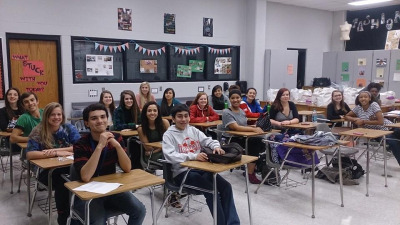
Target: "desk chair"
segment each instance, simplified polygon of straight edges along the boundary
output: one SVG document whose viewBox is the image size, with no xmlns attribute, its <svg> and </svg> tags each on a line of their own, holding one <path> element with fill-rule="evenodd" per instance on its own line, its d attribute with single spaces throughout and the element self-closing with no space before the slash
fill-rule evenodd
<svg viewBox="0 0 400 225">
<path fill-rule="evenodd" d="M 167 204 L 168 201 L 171 196 L 174 192 L 178 192 L 181 195 L 188 195 L 188 196 L 187 200 L 183 206 L 180 211 L 184 212 L 186 206 L 187 206 L 189 215 L 190 213 L 190 209 L 189 202 L 192 195 L 200 195 L 203 193 L 200 191 L 209 192 L 212 190 L 204 190 L 200 188 L 184 184 L 186 179 L 187 173 L 191 170 L 187 170 L 186 174 L 181 184 L 180 185 L 175 182 L 173 176 L 172 168 L 172 164 L 168 163 L 166 160 L 162 159 L 158 160 L 163 163 L 163 179 L 165 180 L 164 189 L 164 200 L 157 214 L 157 220 L 160 215 L 165 205 L 166 207 L 166 212 L 165 217 L 168 218 L 168 208 L 169 204 Z"/>
<path fill-rule="evenodd" d="M 80 212 L 75 210 L 74 207 L 75 194 L 70 193 L 70 215 L 67 220 L 67 225 L 70 225 L 72 219 L 76 220 L 82 223 L 82 224 L 86 224 L 85 218 L 83 218 L 84 214 L 82 216 Z M 118 217 L 123 214 L 123 212 L 113 209 L 106 209 L 107 218 L 107 224 L 109 225 L 114 224 L 112 225 L 117 225 Z M 71 164 L 69 172 L 69 174 L 62 175 L 62 176 L 67 182 L 72 181 L 78 180 L 78 174 L 77 174 L 73 164 Z M 110 218 L 114 219 L 112 224 Z M 126 224 L 128 223 L 127 222 L 124 218 Z"/>
<path fill-rule="evenodd" d="M 5 157 L 9 156 L 10 152 L 10 147 L 8 143 L 6 142 L 8 142 L 6 137 L 0 137 L 0 161 L 2 170 L 4 174 L 3 173 L 4 177 L 6 172 L 7 172 L 7 168 L 8 158 L 6 158 L 6 162 L 4 165 L 3 161 L 3 157 Z"/>
<path fill-rule="evenodd" d="M 136 140 L 136 141 L 140 146 L 140 154 L 141 154 L 140 158 L 140 162 L 142 166 L 145 171 L 151 173 L 155 173 L 155 170 L 162 170 L 163 168 L 163 166 L 161 162 L 151 160 L 151 156 L 153 155 L 153 151 L 152 150 L 147 160 L 146 159 L 145 149 L 143 145 L 144 145 L 140 140 Z"/>
</svg>

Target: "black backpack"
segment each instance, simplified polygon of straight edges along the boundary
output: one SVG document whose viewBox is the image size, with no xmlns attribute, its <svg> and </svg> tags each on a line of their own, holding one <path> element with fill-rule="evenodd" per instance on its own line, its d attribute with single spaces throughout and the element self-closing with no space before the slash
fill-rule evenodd
<svg viewBox="0 0 400 225">
<path fill-rule="evenodd" d="M 322 77 L 320 78 L 314 78 L 313 83 L 313 87 L 329 87 L 331 84 L 330 78 Z"/>
<path fill-rule="evenodd" d="M 351 172 L 352 176 L 351 178 L 354 179 L 358 179 L 365 174 L 365 172 L 362 167 L 357 161 L 357 160 L 349 158 L 350 157 L 341 157 L 342 163 L 342 170 L 346 170 Z M 338 159 L 336 158 L 335 157 L 332 161 L 332 166 L 338 168 Z"/>
<path fill-rule="evenodd" d="M 242 152 L 244 152 L 244 149 L 238 144 L 234 142 L 224 145 L 220 147 L 225 151 L 225 155 L 213 154 L 213 150 L 208 147 L 205 147 L 200 151 L 206 153 L 208 158 L 210 162 L 217 163 L 221 163 L 228 164 L 233 162 L 240 161 L 242 156 Z"/>
</svg>

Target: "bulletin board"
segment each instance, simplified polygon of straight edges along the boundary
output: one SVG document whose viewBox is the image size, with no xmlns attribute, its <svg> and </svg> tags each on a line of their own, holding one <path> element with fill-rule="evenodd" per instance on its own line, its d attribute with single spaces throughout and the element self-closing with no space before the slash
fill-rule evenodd
<svg viewBox="0 0 400 225">
<path fill-rule="evenodd" d="M 2 38 L 0 38 L 0 100 L 4 100 L 5 98 L 5 94 L 4 77 L 3 60 L 2 49 Z"/>
</svg>

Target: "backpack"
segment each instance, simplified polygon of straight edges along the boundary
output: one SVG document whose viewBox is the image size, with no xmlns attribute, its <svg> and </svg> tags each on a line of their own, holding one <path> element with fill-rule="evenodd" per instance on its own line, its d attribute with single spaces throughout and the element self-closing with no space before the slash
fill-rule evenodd
<svg viewBox="0 0 400 225">
<path fill-rule="evenodd" d="M 351 159 L 348 157 L 341 157 L 342 163 L 342 169 L 345 170 L 350 171 L 352 175 L 351 179 L 358 179 L 365 174 L 365 172 L 360 164 L 355 159 Z M 335 157 L 332 161 L 332 166 L 338 168 L 338 159 L 336 158 Z"/>
<path fill-rule="evenodd" d="M 264 153 L 260 153 L 259 156 L 258 160 L 256 162 L 256 170 L 255 168 L 256 173 L 261 173 L 262 179 L 264 179 L 271 169 L 266 163 L 266 154 Z M 272 171 L 264 183 L 266 185 L 275 185 L 279 184 L 275 181 L 277 181 L 275 171 Z M 280 175 L 278 171 L 278 181 L 280 181 Z"/>
<path fill-rule="evenodd" d="M 331 84 L 330 78 L 322 77 L 320 78 L 314 78 L 313 83 L 313 85 L 311 86 L 316 87 L 329 87 Z"/>
<path fill-rule="evenodd" d="M 213 150 L 211 148 L 207 147 L 202 148 L 201 152 L 202 152 L 206 153 L 208 158 L 210 162 L 228 164 L 233 162 L 240 161 L 242 157 L 242 152 L 244 152 L 244 149 L 238 144 L 234 142 L 224 145 L 220 147 L 225 151 L 225 155 L 213 154 Z"/>
<path fill-rule="evenodd" d="M 267 112 L 263 113 L 260 113 L 260 115 L 256 122 L 256 127 L 260 127 L 263 131 L 271 131 L 272 129 L 272 125 L 270 119 L 269 113 Z"/>
</svg>

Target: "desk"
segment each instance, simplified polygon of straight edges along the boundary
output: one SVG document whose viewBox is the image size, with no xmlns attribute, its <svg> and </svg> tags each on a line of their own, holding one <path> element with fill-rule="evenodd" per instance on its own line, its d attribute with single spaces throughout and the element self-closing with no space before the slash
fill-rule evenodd
<svg viewBox="0 0 400 225">
<path fill-rule="evenodd" d="M 298 110 L 298 114 L 302 116 L 302 122 L 307 122 L 307 117 L 312 116 L 313 111 L 304 110 L 300 110 L 299 112 Z M 324 111 L 316 111 L 317 114 L 324 114 Z"/>
<path fill-rule="evenodd" d="M 77 117 L 73 118 L 67 118 L 68 121 L 76 121 L 83 120 L 83 117 Z"/>
<path fill-rule="evenodd" d="M 135 169 L 130 171 L 129 173 L 117 173 L 96 177 L 92 178 L 91 181 L 106 182 L 115 183 L 119 183 L 123 184 L 116 189 L 112 191 L 105 194 L 101 194 L 89 192 L 79 191 L 74 191 L 73 189 L 82 185 L 86 183 L 79 181 L 73 181 L 63 184 L 72 192 L 73 196 L 78 196 L 82 200 L 86 201 L 85 206 L 85 224 L 89 224 L 89 210 L 90 202 L 94 199 L 112 195 L 121 193 L 142 188 L 152 186 L 164 184 L 165 180 L 159 177 L 139 169 Z M 154 193 L 152 188 L 148 188 L 150 189 L 151 204 L 153 220 L 153 224 L 156 225 L 157 221 L 156 216 L 154 212 Z M 71 207 L 71 213 L 73 210 Z"/>
<path fill-rule="evenodd" d="M 47 185 L 48 193 L 48 202 L 47 202 L 49 209 L 48 220 L 48 224 L 51 225 L 52 211 L 52 174 L 55 169 L 59 168 L 68 167 L 72 164 L 74 160 L 64 158 L 63 160 L 59 160 L 58 156 L 53 158 L 39 159 L 32 160 L 28 160 L 28 170 L 27 177 L 28 183 L 27 181 L 28 191 L 28 214 L 29 218 L 32 214 L 31 215 L 33 205 L 33 201 L 30 196 L 30 163 L 31 163 L 45 170 L 49 170 L 48 175 L 48 187 Z"/>
<path fill-rule="evenodd" d="M 260 136 L 271 133 L 280 133 L 280 131 L 278 130 L 271 130 L 271 131 L 259 133 L 254 132 L 250 132 L 234 131 L 224 131 L 227 133 L 236 136 L 240 136 L 245 138 L 245 150 L 246 156 L 248 153 L 248 138 L 251 137 Z"/>
<path fill-rule="evenodd" d="M 136 130 L 128 130 L 126 131 L 112 131 L 113 133 L 117 133 L 126 138 L 127 138 L 127 151 L 129 154 L 130 148 L 130 142 L 131 140 L 134 136 L 138 136 L 138 131 Z"/>
<path fill-rule="evenodd" d="M 170 123 L 172 120 L 172 116 L 164 116 L 161 118 L 168 120 Z"/>
<path fill-rule="evenodd" d="M 391 124 L 385 125 L 386 127 L 395 128 L 400 128 L 400 123 L 393 123 L 395 124 Z"/>
<path fill-rule="evenodd" d="M 162 143 L 160 142 L 152 142 L 150 143 L 143 143 L 144 145 L 156 148 L 162 148 Z"/>
<path fill-rule="evenodd" d="M 13 165 L 12 154 L 13 156 L 12 148 L 12 144 L 10 140 L 9 143 L 9 153 L 10 169 L 10 173 L 11 189 L 10 194 L 13 194 Z M 9 132 L 0 132 L 0 137 L 5 139 L 10 137 L 11 135 L 11 133 Z"/>
<path fill-rule="evenodd" d="M 222 120 L 217 120 L 215 121 L 210 122 L 196 123 L 190 123 L 191 126 L 199 127 L 203 128 L 207 128 L 216 126 L 222 124 Z"/>
<path fill-rule="evenodd" d="M 367 155 L 366 176 L 366 190 L 367 188 L 366 195 L 368 198 L 369 194 L 369 165 L 370 161 L 369 152 L 369 145 L 370 139 L 381 138 L 382 136 L 384 147 L 383 145 L 384 159 L 384 169 L 385 183 L 385 187 L 387 187 L 387 162 L 386 155 L 387 157 L 386 146 L 386 135 L 393 133 L 392 131 L 387 131 L 370 129 L 362 128 L 356 128 L 358 129 L 354 129 L 347 131 L 339 133 L 341 135 L 355 137 L 362 137 L 367 138 L 368 142 L 366 151 Z"/>
<path fill-rule="evenodd" d="M 193 161 L 188 161 L 181 163 L 181 166 L 188 167 L 188 168 L 201 170 L 213 173 L 213 209 L 214 221 L 214 225 L 217 225 L 217 188 L 216 177 L 218 173 L 238 167 L 245 164 L 246 184 L 246 190 L 247 194 L 248 202 L 249 217 L 250 225 L 252 225 L 251 203 L 250 198 L 248 186 L 248 179 L 247 164 L 255 161 L 259 158 L 252 156 L 242 155 L 242 160 L 229 164 L 223 164 L 207 162 Z"/>
<path fill-rule="evenodd" d="M 396 114 L 385 113 L 383 114 L 384 118 L 386 118 L 394 122 L 396 122 L 400 119 L 400 115 Z"/>
</svg>

